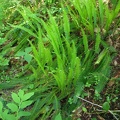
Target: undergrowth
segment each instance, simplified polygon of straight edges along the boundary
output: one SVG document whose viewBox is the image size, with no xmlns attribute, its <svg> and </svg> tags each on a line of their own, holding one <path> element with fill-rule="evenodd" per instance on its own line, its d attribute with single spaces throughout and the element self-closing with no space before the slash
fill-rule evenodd
<svg viewBox="0 0 120 120">
<path fill-rule="evenodd" d="M 30 109 L 30 114 L 27 116 L 22 113 L 24 117 L 20 119 L 27 120 L 36 120 L 34 119 L 46 120 L 50 119 L 57 120 L 63 120 L 61 119 L 70 120 L 76 120 L 80 117 L 74 117 L 72 112 L 82 105 L 80 100 L 85 101 L 85 96 L 87 96 L 85 91 L 86 87 L 88 90 L 92 89 L 94 90 L 93 97 L 98 97 L 98 101 L 100 99 L 99 96 L 103 90 L 110 79 L 112 67 L 111 66 L 112 59 L 114 58 L 116 52 L 114 48 L 108 44 L 106 38 L 110 35 L 111 29 L 115 30 L 119 24 L 119 19 L 115 19 L 118 17 L 120 9 L 120 0 L 116 1 L 111 1 L 111 7 L 105 1 L 99 0 L 98 1 L 92 0 L 70 0 L 57 2 L 56 0 L 40 0 L 42 1 L 36 0 L 12 0 L 5 1 L 1 0 L 0 5 L 1 10 L 0 11 L 0 32 L 1 30 L 0 37 L 0 63 L 1 81 L 0 87 L 1 91 L 8 90 L 6 91 L 16 90 L 16 86 L 20 89 L 25 89 L 28 95 L 30 91 L 35 94 L 30 96 L 33 102 L 28 103 L 28 100 L 25 107 L 30 106 L 31 108 L 25 109 L 26 113 L 28 109 Z M 13 111 L 9 113 L 15 119 L 19 119 L 18 113 L 19 104 L 17 107 L 15 103 L 9 104 L 8 102 L 7 107 Z M 110 112 L 116 120 L 117 119 L 116 115 L 110 109 L 110 102 L 104 101 L 100 107 L 104 112 Z M 81 111 L 87 112 L 87 109 L 83 106 Z M 1 105 L 0 114 L 2 111 L 3 104 L 1 100 L 0 105 Z M 7 76 L 10 78 L 7 80 L 2 80 L 6 77 L 1 76 Z M 112 26 L 114 21 L 116 22 L 116 27 Z M 21 97 L 14 93 L 18 99 Z M 6 120 L 5 116 L 0 119 Z M 14 105 L 16 109 L 13 109 Z M 4 114 L 8 114 L 8 111 Z M 17 93 L 19 94 L 21 90 Z M 17 103 L 17 101 L 13 100 Z M 89 101 L 86 102 L 90 103 Z"/>
</svg>

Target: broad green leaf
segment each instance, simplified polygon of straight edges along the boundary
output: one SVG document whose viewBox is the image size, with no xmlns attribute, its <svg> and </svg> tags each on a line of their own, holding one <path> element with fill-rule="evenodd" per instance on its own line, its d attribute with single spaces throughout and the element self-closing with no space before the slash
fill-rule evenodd
<svg viewBox="0 0 120 120">
<path fill-rule="evenodd" d="M 9 65 L 9 60 L 4 58 L 3 56 L 0 56 L 0 66 L 4 66 Z"/>
<path fill-rule="evenodd" d="M 86 9 L 90 23 L 92 23 L 92 8 L 91 3 L 93 3 L 89 0 L 85 1 L 85 3 Z"/>
<path fill-rule="evenodd" d="M 32 48 L 31 47 L 27 47 L 26 49 L 25 47 L 25 53 L 28 53 L 32 51 Z"/>
<path fill-rule="evenodd" d="M 0 45 L 4 44 L 5 43 L 7 39 L 3 38 L 0 38 Z"/>
<path fill-rule="evenodd" d="M 22 117 L 23 116 L 30 116 L 32 114 L 30 112 L 24 111 L 20 111 L 18 114 L 18 119 Z"/>
<path fill-rule="evenodd" d="M 81 28 L 82 33 L 83 37 L 83 42 L 85 54 L 87 54 L 89 50 L 88 47 L 88 42 L 87 35 L 86 35 L 84 30 Z"/>
<path fill-rule="evenodd" d="M 45 71 L 43 65 L 42 65 L 40 60 L 39 59 L 40 57 L 38 51 L 34 45 L 33 45 L 31 41 L 29 41 L 32 48 L 32 50 L 34 58 L 38 64 L 40 68 L 41 68 L 44 73 L 45 73 Z"/>
<path fill-rule="evenodd" d="M 19 104 L 20 103 L 20 99 L 18 95 L 16 93 L 12 93 L 12 98 L 14 101 L 15 102 Z"/>
<path fill-rule="evenodd" d="M 100 17 L 99 15 L 101 26 L 103 26 L 104 14 L 104 7 L 103 0 L 98 0 L 99 2 L 98 6 L 99 4 L 99 11 Z"/>
<path fill-rule="evenodd" d="M 51 53 L 49 49 L 45 49 L 45 57 L 47 64 L 48 62 L 52 63 L 52 57 Z"/>
<path fill-rule="evenodd" d="M 19 97 L 22 99 L 24 95 L 24 91 L 20 89 L 18 93 Z"/>
<path fill-rule="evenodd" d="M 69 66 L 68 78 L 67 84 L 71 84 L 70 83 L 74 76 L 74 69 L 70 67 Z"/>
<path fill-rule="evenodd" d="M 63 11 L 63 20 L 64 24 L 63 22 L 64 26 L 64 30 L 66 38 L 69 38 L 70 32 L 70 24 L 69 19 L 65 8 Z"/>
<path fill-rule="evenodd" d="M 53 104 L 54 110 L 58 110 L 60 108 L 60 104 L 58 98 L 55 96 Z"/>
<path fill-rule="evenodd" d="M 79 57 L 76 57 L 75 62 L 76 63 L 75 66 L 75 70 L 73 70 L 77 72 L 74 72 L 74 81 L 73 82 L 75 86 L 78 79 L 82 68 L 81 69 L 81 65 Z"/>
<path fill-rule="evenodd" d="M 79 81 L 78 80 L 75 86 L 75 90 L 74 95 L 73 102 L 76 103 L 78 99 L 78 96 L 80 96 L 84 88 L 84 83 Z"/>
<path fill-rule="evenodd" d="M 56 114 L 55 120 L 62 120 L 62 118 L 60 112 L 57 116 Z"/>
<path fill-rule="evenodd" d="M 7 114 L 6 116 L 6 120 L 16 120 L 16 119 L 15 115 Z"/>
<path fill-rule="evenodd" d="M 16 104 L 12 103 L 8 103 L 7 106 L 12 112 L 14 112 L 18 111 L 18 106 Z"/>
<path fill-rule="evenodd" d="M 20 108 L 23 109 L 32 104 L 34 102 L 31 100 L 27 100 L 29 101 L 25 101 L 21 103 Z"/>
<path fill-rule="evenodd" d="M 18 51 L 15 56 L 16 56 L 20 57 L 25 55 L 25 52 L 23 51 Z"/>
<path fill-rule="evenodd" d="M 108 111 L 110 108 L 110 106 L 108 102 L 104 102 L 102 108 L 106 111 Z"/>
<path fill-rule="evenodd" d="M 32 56 L 29 54 L 25 54 L 24 58 L 29 64 L 32 59 Z"/>
<path fill-rule="evenodd" d="M 4 59 L 4 62 L 1 64 L 3 65 L 6 66 L 4 65 L 9 65 L 9 60 L 8 59 Z"/>
<path fill-rule="evenodd" d="M 1 101 L 0 102 L 0 113 L 2 113 L 3 105 Z"/>
<path fill-rule="evenodd" d="M 107 52 L 107 50 L 103 50 L 98 57 L 97 62 L 96 60 L 95 64 L 99 64 L 103 59 Z"/>
<path fill-rule="evenodd" d="M 29 84 L 28 88 L 33 89 L 34 88 L 34 84 Z"/>
<path fill-rule="evenodd" d="M 55 75 L 55 78 L 59 87 L 61 90 L 61 92 L 62 90 L 63 92 L 66 85 L 66 81 L 65 83 L 66 77 L 66 75 L 64 70 L 60 70 L 59 68 L 57 75 Z"/>
<path fill-rule="evenodd" d="M 87 112 L 87 109 L 84 107 L 82 107 L 83 112 Z"/>
<path fill-rule="evenodd" d="M 99 45 L 100 47 L 101 37 L 99 33 L 98 33 L 96 37 L 95 48 L 95 52 L 98 53 L 99 53 L 100 49 Z"/>
<path fill-rule="evenodd" d="M 18 28 L 25 31 L 36 38 L 38 37 L 33 31 L 20 25 L 15 25 L 17 26 L 11 25 L 12 27 L 17 28 Z"/>
<path fill-rule="evenodd" d="M 7 109 L 5 109 L 3 113 L 2 112 L 3 118 L 7 118 L 7 117 L 9 110 Z"/>
<path fill-rule="evenodd" d="M 26 101 L 27 100 L 32 96 L 34 95 L 34 92 L 30 92 L 32 93 L 27 93 L 23 96 L 22 101 Z"/>
</svg>

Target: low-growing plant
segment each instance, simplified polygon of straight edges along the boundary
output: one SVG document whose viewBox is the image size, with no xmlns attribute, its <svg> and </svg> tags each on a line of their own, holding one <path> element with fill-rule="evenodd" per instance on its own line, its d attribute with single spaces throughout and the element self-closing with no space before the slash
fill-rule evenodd
<svg viewBox="0 0 120 120">
<path fill-rule="evenodd" d="M 25 91 L 20 89 L 18 93 L 19 94 L 14 93 L 14 92 L 11 94 L 13 101 L 9 103 L 8 102 L 5 106 L 5 102 L 4 104 L 3 101 L 0 101 L 0 118 L 3 120 L 18 120 L 23 117 L 26 116 L 30 116 L 30 112 L 26 111 L 25 110 L 26 107 L 30 106 L 33 102 L 33 100 L 29 100 L 34 94 L 33 92 L 29 93 L 25 93 L 23 92 Z"/>
<path fill-rule="evenodd" d="M 25 51 L 18 51 L 15 56 L 19 57 L 23 57 L 24 59 L 25 60 L 26 60 L 29 64 L 32 59 L 32 56 L 30 55 L 31 49 L 32 51 L 31 47 L 27 47 L 26 49 L 25 47 Z"/>
</svg>

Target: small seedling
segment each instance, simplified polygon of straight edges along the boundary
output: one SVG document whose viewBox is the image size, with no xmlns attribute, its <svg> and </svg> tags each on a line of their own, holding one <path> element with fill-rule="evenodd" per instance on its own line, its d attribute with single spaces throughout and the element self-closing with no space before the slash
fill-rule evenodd
<svg viewBox="0 0 120 120">
<path fill-rule="evenodd" d="M 104 102 L 102 107 L 103 107 L 104 110 L 107 111 L 110 109 L 110 106 L 108 102 Z"/>
<path fill-rule="evenodd" d="M 17 120 L 21 118 L 22 117 L 31 115 L 30 114 L 30 112 L 26 111 L 23 110 L 28 106 L 29 106 L 34 102 L 31 100 L 29 100 L 32 95 L 33 97 L 34 93 L 33 92 L 29 93 L 27 93 L 25 94 L 23 90 L 20 89 L 18 93 L 19 94 L 17 94 L 13 92 L 11 96 L 12 96 L 13 101 L 9 103 L 5 106 L 7 106 L 6 108 L 0 100 L 0 118 L 3 120 Z"/>
<path fill-rule="evenodd" d="M 26 60 L 29 64 L 32 58 L 33 57 L 29 54 L 32 50 L 32 48 L 31 47 L 27 47 L 26 49 L 25 47 L 25 51 L 18 51 L 16 55 L 16 56 L 21 57 L 25 58 L 23 59 Z"/>
</svg>

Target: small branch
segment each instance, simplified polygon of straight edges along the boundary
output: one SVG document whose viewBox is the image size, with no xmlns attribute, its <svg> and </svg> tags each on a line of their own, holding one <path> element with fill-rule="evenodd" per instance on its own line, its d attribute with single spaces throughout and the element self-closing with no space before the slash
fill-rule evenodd
<svg viewBox="0 0 120 120">
<path fill-rule="evenodd" d="M 120 111 L 120 110 L 110 110 L 114 113 L 115 111 L 115 113 L 119 113 Z M 104 111 L 102 110 L 96 109 L 98 110 L 96 111 Z"/>
<path fill-rule="evenodd" d="M 98 107 L 101 108 L 103 107 L 97 104 L 95 104 L 89 101 L 77 96 L 78 98 L 88 103 Z"/>
<path fill-rule="evenodd" d="M 97 104 L 95 104 L 85 99 L 78 96 L 76 97 L 88 103 L 98 107 L 100 108 L 104 108 L 103 107 Z M 113 115 L 113 117 L 117 120 L 119 120 L 114 114 L 111 110 L 108 110 L 109 113 Z"/>
</svg>

